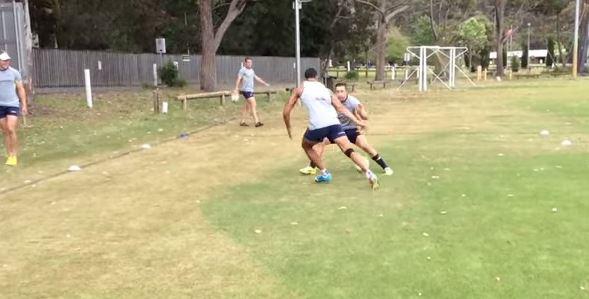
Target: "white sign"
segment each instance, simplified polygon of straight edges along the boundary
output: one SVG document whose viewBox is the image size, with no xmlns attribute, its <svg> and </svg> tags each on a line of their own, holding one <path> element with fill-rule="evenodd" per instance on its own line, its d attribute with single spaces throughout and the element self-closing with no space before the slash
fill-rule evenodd
<svg viewBox="0 0 589 299">
<path fill-rule="evenodd" d="M 157 38 L 156 41 L 156 53 L 161 54 L 165 54 L 166 52 L 166 45 L 165 38 Z"/>
<path fill-rule="evenodd" d="M 411 54 L 409 53 L 405 53 L 404 57 L 404 61 L 406 62 L 410 62 L 411 60 Z"/>
</svg>

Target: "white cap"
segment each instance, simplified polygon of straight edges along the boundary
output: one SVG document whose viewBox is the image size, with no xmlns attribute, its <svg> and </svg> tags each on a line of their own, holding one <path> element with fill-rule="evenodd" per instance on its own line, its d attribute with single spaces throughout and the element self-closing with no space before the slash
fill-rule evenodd
<svg viewBox="0 0 589 299">
<path fill-rule="evenodd" d="M 11 60 L 11 58 L 8 54 L 7 52 L 2 52 L 0 55 L 0 60 L 4 61 L 9 60 Z"/>
</svg>

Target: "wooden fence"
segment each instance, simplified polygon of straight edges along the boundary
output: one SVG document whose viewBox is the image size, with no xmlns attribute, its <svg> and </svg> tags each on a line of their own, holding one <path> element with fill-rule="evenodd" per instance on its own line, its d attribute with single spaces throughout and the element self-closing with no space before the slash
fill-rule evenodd
<svg viewBox="0 0 589 299">
<path fill-rule="evenodd" d="M 176 55 L 136 54 L 90 51 L 78 51 L 54 49 L 34 49 L 33 54 L 34 63 L 33 72 L 33 85 L 38 88 L 77 87 L 84 86 L 84 69 L 91 69 L 92 86 L 108 87 L 153 85 L 153 64 L 161 65 L 169 61 L 177 63 L 180 77 L 190 84 L 199 84 L 199 72 L 201 56 L 197 55 Z M 272 83 L 293 83 L 297 80 L 294 67 L 295 59 L 290 57 L 252 57 L 254 61 L 254 68 L 257 75 Z M 217 56 L 217 80 L 219 85 L 231 84 L 235 81 L 237 73 L 245 56 Z M 318 58 L 302 58 L 301 65 L 303 70 L 309 67 L 314 67 L 319 70 L 320 63 Z"/>
</svg>

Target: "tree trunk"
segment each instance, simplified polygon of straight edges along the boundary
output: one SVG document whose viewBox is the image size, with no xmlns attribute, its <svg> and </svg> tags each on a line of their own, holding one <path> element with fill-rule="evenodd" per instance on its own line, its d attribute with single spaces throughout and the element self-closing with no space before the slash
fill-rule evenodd
<svg viewBox="0 0 589 299">
<path fill-rule="evenodd" d="M 585 65 L 587 61 L 587 56 L 589 44 L 589 11 L 588 6 L 583 6 L 583 12 L 579 30 L 580 34 L 579 49 L 578 70 L 581 74 L 585 72 Z"/>
<path fill-rule="evenodd" d="M 200 86 L 203 91 L 212 91 L 216 90 L 217 83 L 216 72 L 216 52 L 220 45 L 224 35 L 231 24 L 244 9 L 248 0 L 231 0 L 226 15 L 221 23 L 215 31 L 213 20 L 213 15 L 212 0 L 200 0 L 200 19 L 201 31 L 202 53 L 200 73 Z"/>
<path fill-rule="evenodd" d="M 387 40 L 388 39 L 387 32 L 388 25 L 383 17 L 379 22 L 377 30 L 376 49 L 376 70 L 375 81 L 379 81 L 384 80 L 385 76 L 386 50 Z"/>
<path fill-rule="evenodd" d="M 32 35 L 32 31 L 30 17 L 30 8 L 28 0 L 24 0 L 23 3 L 25 23 L 25 38 L 26 64 L 26 75 L 24 79 L 28 96 L 29 105 L 33 103 L 34 98 L 33 81 L 32 82 L 33 74 L 32 76 L 33 68 L 33 54 Z"/>
<path fill-rule="evenodd" d="M 559 57 L 563 68 L 566 68 L 566 60 L 563 54 L 562 43 L 561 38 L 560 17 L 560 13 L 558 13 L 556 17 L 556 33 L 558 44 Z"/>
<path fill-rule="evenodd" d="M 201 0 L 200 11 L 201 38 L 202 50 L 200 73 L 200 88 L 205 91 L 214 91 L 216 88 L 216 64 L 215 58 L 216 50 L 214 46 L 214 41 L 215 39 L 214 32 L 212 4 L 212 0 Z"/>
<path fill-rule="evenodd" d="M 438 35 L 436 27 L 437 26 L 434 19 L 434 7 L 433 0 L 430 0 L 430 24 L 434 41 L 438 41 Z"/>
<path fill-rule="evenodd" d="M 496 76 L 500 77 L 504 77 L 504 67 L 503 54 L 502 56 L 503 50 L 503 25 L 505 6 L 505 0 L 495 0 L 495 10 L 496 10 L 495 14 L 496 36 L 496 43 L 497 59 L 496 68 L 497 66 Z"/>
<path fill-rule="evenodd" d="M 369 1 L 363 0 L 357 0 L 355 1 L 373 8 L 375 13 L 377 26 L 376 33 L 376 45 L 375 49 L 376 53 L 376 71 L 375 80 L 385 80 L 385 70 L 388 35 L 388 25 L 392 22 L 393 18 L 409 8 L 409 0 L 398 0 L 394 1 L 388 0 L 380 0 L 378 6 Z"/>
</svg>

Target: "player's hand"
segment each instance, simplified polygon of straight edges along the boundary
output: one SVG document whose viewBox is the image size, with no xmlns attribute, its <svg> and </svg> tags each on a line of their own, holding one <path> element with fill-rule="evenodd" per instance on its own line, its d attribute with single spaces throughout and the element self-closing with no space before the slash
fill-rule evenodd
<svg viewBox="0 0 589 299">
<path fill-rule="evenodd" d="M 358 127 L 362 130 L 365 130 L 366 129 L 368 125 L 367 122 L 361 119 L 358 119 L 357 123 L 356 123 Z"/>
<path fill-rule="evenodd" d="M 23 116 L 29 115 L 28 114 L 28 108 L 25 106 L 24 105 L 21 109 L 21 112 Z"/>
<path fill-rule="evenodd" d="M 293 139 L 292 136 L 291 128 L 289 127 L 287 127 L 287 130 L 289 138 L 291 141 Z"/>
<path fill-rule="evenodd" d="M 265 84 L 268 88 L 270 85 L 269 83 L 265 83 Z"/>
</svg>

